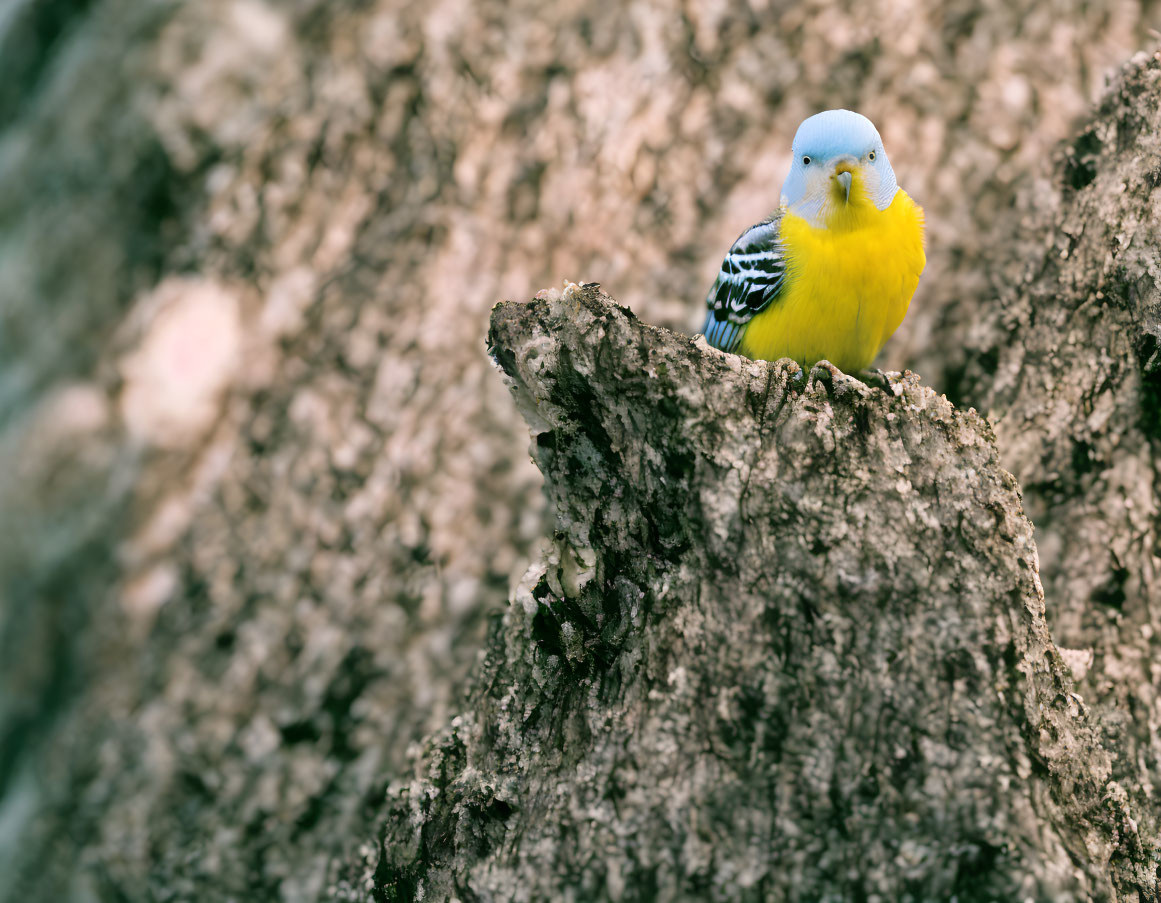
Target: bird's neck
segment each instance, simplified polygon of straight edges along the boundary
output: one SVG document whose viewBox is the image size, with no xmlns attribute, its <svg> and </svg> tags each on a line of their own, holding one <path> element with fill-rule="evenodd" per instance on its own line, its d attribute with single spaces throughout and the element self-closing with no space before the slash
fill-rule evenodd
<svg viewBox="0 0 1161 903">
<path fill-rule="evenodd" d="M 801 202 L 790 207 L 790 212 L 804 220 L 812 227 L 834 233 L 852 232 L 871 227 L 884 215 L 870 199 L 861 185 L 856 184 L 852 188 L 849 199 L 837 194 L 805 199 Z"/>
</svg>

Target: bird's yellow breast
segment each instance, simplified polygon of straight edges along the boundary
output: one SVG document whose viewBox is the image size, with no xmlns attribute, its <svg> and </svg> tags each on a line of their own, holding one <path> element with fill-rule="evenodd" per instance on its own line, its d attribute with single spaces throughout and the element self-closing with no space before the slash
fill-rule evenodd
<svg viewBox="0 0 1161 903">
<path fill-rule="evenodd" d="M 772 360 L 788 357 L 807 367 L 820 360 L 828 360 L 844 371 L 853 372 L 866 368 L 902 322 L 925 265 L 922 209 L 901 189 L 890 205 L 881 212 L 869 204 L 852 206 L 829 217 L 826 228 L 818 228 L 786 211 L 781 222 L 781 235 L 787 266 L 787 280 L 779 297 L 747 325 L 739 350 L 750 358 Z"/>
</svg>

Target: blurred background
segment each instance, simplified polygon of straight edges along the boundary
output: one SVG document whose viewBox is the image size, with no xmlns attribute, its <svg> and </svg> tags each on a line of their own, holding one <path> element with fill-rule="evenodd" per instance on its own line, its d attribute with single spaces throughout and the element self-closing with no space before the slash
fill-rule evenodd
<svg viewBox="0 0 1161 903">
<path fill-rule="evenodd" d="M 569 280 L 596 281 L 645 320 L 691 333 L 701 324 L 703 297 L 731 240 L 775 207 L 796 124 L 821 108 L 856 108 L 878 124 L 901 184 L 927 211 L 929 265 L 908 319 L 884 352 L 883 367 L 909 367 L 952 398 L 975 303 L 998 290 L 1012 251 L 999 243 L 1112 71 L 1158 36 L 1156 2 L 897 0 L 666 0 L 526 2 L 472 0 L 0 0 L 0 901 L 327 900 L 338 868 L 373 839 L 384 786 L 405 772 L 409 746 L 450 718 L 487 626 L 546 528 L 538 475 L 528 459 L 527 433 L 483 347 L 490 305 Z"/>
</svg>

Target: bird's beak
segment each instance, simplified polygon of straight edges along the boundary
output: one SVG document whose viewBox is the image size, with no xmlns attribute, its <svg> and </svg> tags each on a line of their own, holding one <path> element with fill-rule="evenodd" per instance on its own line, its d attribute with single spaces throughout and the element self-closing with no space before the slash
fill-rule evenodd
<svg viewBox="0 0 1161 903">
<path fill-rule="evenodd" d="M 849 202 L 850 193 L 852 184 L 853 176 L 851 172 L 844 171 L 837 174 L 836 177 L 844 192 L 844 201 Z"/>
<path fill-rule="evenodd" d="M 834 161 L 834 175 L 844 195 L 844 201 L 849 203 L 854 171 L 858 165 L 858 161 L 852 156 L 844 155 Z"/>
</svg>

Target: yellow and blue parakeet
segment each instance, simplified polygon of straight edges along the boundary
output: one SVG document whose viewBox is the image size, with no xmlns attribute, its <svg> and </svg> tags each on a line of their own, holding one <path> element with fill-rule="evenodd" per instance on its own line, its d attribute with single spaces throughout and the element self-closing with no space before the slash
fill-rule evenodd
<svg viewBox="0 0 1161 903">
<path fill-rule="evenodd" d="M 708 314 L 703 331 L 711 346 L 759 359 L 792 358 L 806 368 L 824 358 L 848 373 L 867 368 L 903 320 L 925 265 L 922 209 L 898 185 L 878 131 L 868 118 L 848 110 L 827 110 L 802 122 L 792 143 L 792 163 L 782 189 L 779 209 L 768 219 L 746 230 L 730 248 L 707 298 Z"/>
</svg>

